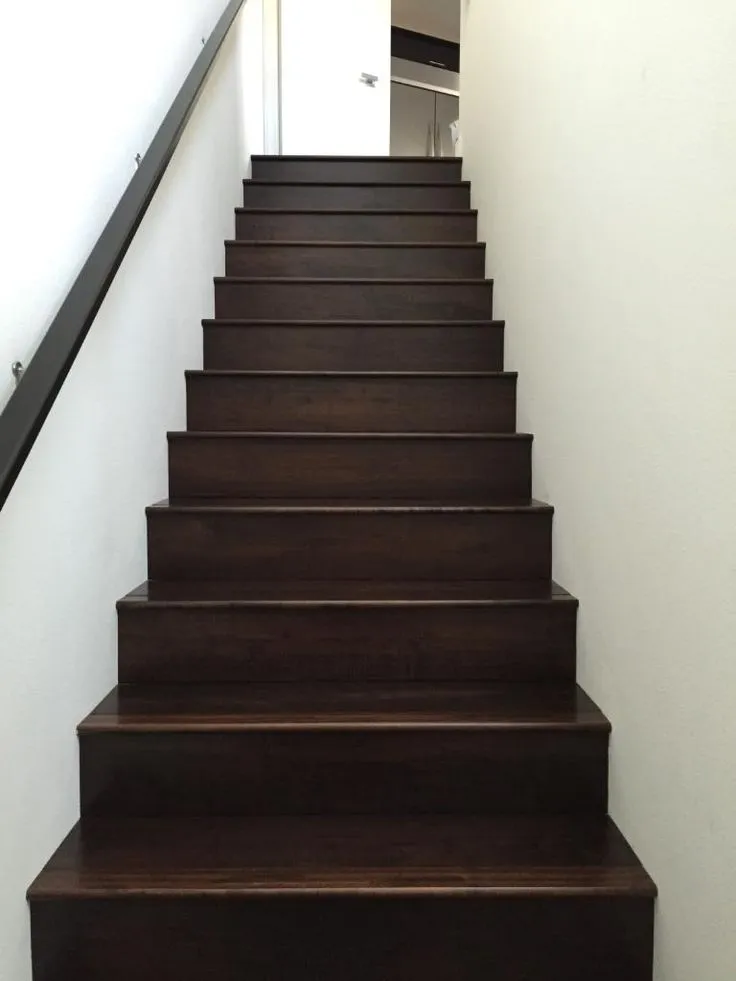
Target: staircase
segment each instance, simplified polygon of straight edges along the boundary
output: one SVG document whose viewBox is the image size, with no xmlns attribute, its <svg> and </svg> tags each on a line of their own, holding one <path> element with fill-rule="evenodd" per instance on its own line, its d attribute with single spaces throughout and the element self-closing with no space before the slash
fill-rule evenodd
<svg viewBox="0 0 736 981">
<path fill-rule="evenodd" d="M 609 723 L 574 682 L 577 601 L 551 581 L 552 508 L 531 499 L 531 436 L 515 432 L 516 376 L 503 370 L 503 324 L 491 319 L 492 293 L 459 160 L 257 157 L 236 216 L 236 240 L 226 244 L 226 276 L 215 281 L 215 319 L 204 323 L 204 370 L 187 373 L 188 431 L 169 434 L 170 500 L 148 508 L 149 581 L 119 602 L 119 686 L 80 726 L 82 819 L 30 889 L 35 981 L 642 981 L 651 977 L 654 886 L 606 813 Z"/>
</svg>

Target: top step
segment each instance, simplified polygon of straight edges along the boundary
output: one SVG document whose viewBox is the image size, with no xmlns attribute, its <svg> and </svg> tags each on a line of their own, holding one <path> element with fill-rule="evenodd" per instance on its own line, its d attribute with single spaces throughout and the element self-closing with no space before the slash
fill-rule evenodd
<svg viewBox="0 0 736 981">
<path fill-rule="evenodd" d="M 325 182 L 338 183 L 433 182 L 455 182 L 461 179 L 462 160 L 457 158 L 397 157 L 282 156 L 253 155 L 252 160 L 252 176 L 254 180 L 269 181 L 320 183 Z"/>
</svg>

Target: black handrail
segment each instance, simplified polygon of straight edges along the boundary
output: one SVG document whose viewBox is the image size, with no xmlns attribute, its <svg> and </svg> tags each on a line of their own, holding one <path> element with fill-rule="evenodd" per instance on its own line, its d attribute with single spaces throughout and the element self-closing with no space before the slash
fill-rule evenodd
<svg viewBox="0 0 736 981">
<path fill-rule="evenodd" d="M 164 119 L 149 148 L 32 358 L 0 416 L 0 509 L 4 505 L 75 359 L 170 162 L 220 49 L 245 0 L 230 0 Z"/>
</svg>

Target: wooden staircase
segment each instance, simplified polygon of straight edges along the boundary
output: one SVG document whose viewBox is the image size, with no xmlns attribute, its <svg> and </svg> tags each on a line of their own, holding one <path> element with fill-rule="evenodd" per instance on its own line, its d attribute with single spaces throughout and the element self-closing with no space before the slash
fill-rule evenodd
<svg viewBox="0 0 736 981">
<path fill-rule="evenodd" d="M 256 157 L 236 218 L 237 240 L 226 244 L 226 275 L 215 282 L 216 318 L 204 323 L 204 370 L 187 373 L 188 430 L 169 434 L 170 500 L 147 509 L 149 581 L 119 602 L 119 686 L 80 726 L 82 819 L 30 889 L 35 981 L 645 981 L 651 979 L 654 886 L 606 813 L 609 723 L 574 682 L 577 601 L 551 581 L 552 508 L 531 499 L 531 436 L 515 432 L 516 376 L 503 370 L 503 324 L 492 319 L 492 283 L 484 279 L 484 251 L 457 160 Z"/>
</svg>

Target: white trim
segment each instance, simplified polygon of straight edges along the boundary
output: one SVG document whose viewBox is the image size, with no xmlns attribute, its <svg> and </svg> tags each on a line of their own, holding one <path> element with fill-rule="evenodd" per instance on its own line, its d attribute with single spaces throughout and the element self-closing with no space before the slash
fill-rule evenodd
<svg viewBox="0 0 736 981">
<path fill-rule="evenodd" d="M 455 97 L 459 99 L 460 95 L 459 91 L 426 83 L 420 82 L 402 77 L 391 75 L 391 82 L 430 91 Z"/>
<path fill-rule="evenodd" d="M 281 73 L 280 0 L 263 0 L 263 66 L 264 152 L 268 154 L 277 154 L 281 152 Z"/>
</svg>

